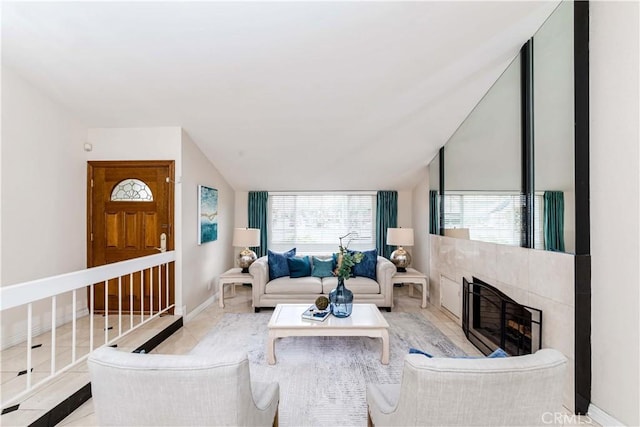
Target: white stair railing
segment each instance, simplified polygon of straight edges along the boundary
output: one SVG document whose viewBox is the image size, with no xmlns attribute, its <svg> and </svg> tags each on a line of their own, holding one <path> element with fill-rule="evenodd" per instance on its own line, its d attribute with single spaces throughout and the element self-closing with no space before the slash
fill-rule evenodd
<svg viewBox="0 0 640 427">
<path fill-rule="evenodd" d="M 2 407 L 14 403 L 31 391 L 84 361 L 95 347 L 94 330 L 95 305 L 94 300 L 96 286 L 104 286 L 104 310 L 98 310 L 104 313 L 104 340 L 99 346 L 109 345 L 151 320 L 172 309 L 175 305 L 170 302 L 169 284 L 170 280 L 170 264 L 175 261 L 175 250 L 162 253 L 31 281 L 0 288 L 0 312 L 23 306 L 27 308 L 26 321 L 26 387 L 21 391 L 10 396 L 2 395 Z M 50 368 L 49 375 L 35 382 L 32 381 L 33 375 L 33 304 L 46 299 L 51 299 L 51 331 Z M 71 292 L 72 303 L 71 338 L 71 362 L 61 367 L 56 367 L 56 333 L 58 304 L 58 297 Z M 89 298 L 88 328 L 89 342 L 88 351 L 82 356 L 77 356 L 79 320 L 86 320 L 86 315 L 77 319 L 77 292 L 88 289 Z M 117 307 L 109 307 L 109 281 L 117 280 Z M 140 307 L 134 311 L 134 277 L 140 277 Z M 129 286 L 128 310 L 123 310 L 123 277 L 128 278 Z M 145 283 L 149 290 L 149 307 L 144 308 Z M 110 322 L 112 316 L 117 318 L 117 334 L 109 334 L 114 329 Z M 129 318 L 128 325 L 124 325 L 124 316 L 128 314 Z M 157 292 L 154 299 L 154 287 Z M 148 277 L 147 284 L 144 277 Z M 139 315 L 139 319 L 133 319 Z"/>
</svg>

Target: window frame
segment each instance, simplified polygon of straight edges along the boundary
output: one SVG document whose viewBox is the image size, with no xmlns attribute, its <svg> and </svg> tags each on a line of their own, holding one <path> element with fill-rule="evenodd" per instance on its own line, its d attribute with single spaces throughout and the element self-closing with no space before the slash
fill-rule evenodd
<svg viewBox="0 0 640 427">
<path fill-rule="evenodd" d="M 368 250 L 376 248 L 376 208 L 377 200 L 375 191 L 281 191 L 277 192 L 269 192 L 267 212 L 267 246 L 271 251 L 280 252 L 288 250 L 293 247 L 297 247 L 297 254 L 310 255 L 326 255 L 337 252 L 339 243 L 339 237 L 353 231 L 346 228 L 343 231 L 335 230 L 335 236 L 332 235 L 323 242 L 317 243 L 311 243 L 301 242 L 294 239 L 290 241 L 282 240 L 274 241 L 275 233 L 274 220 L 273 216 L 274 210 L 273 204 L 278 196 L 348 196 L 366 196 L 370 197 L 371 201 L 370 224 L 371 222 L 370 235 L 363 236 L 361 235 L 350 241 L 349 248 L 355 250 Z"/>
</svg>

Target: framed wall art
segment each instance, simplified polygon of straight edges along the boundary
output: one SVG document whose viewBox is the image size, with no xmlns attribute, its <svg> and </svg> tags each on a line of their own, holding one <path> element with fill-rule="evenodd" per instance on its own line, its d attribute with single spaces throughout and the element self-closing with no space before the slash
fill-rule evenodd
<svg viewBox="0 0 640 427">
<path fill-rule="evenodd" d="M 202 185 L 198 185 L 198 244 L 210 242 L 217 240 L 218 230 L 218 190 L 213 188 Z"/>
</svg>

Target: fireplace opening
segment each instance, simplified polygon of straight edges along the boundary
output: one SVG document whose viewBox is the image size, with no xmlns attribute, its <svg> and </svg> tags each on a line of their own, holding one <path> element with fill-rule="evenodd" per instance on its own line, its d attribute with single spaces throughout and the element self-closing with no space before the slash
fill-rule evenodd
<svg viewBox="0 0 640 427">
<path fill-rule="evenodd" d="M 472 283 L 463 277 L 463 329 L 468 340 L 487 356 L 499 347 L 510 355 L 517 355 L 530 354 L 541 348 L 542 326 L 542 311 L 537 309 L 520 304 L 496 288 L 473 276 Z"/>
</svg>

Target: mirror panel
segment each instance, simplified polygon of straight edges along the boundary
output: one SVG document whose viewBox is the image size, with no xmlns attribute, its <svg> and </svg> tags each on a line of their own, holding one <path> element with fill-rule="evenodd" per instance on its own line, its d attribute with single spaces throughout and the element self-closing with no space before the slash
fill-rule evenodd
<svg viewBox="0 0 640 427">
<path fill-rule="evenodd" d="M 439 234 L 440 212 L 439 213 L 440 191 L 440 154 L 438 153 L 429 164 L 429 209 L 430 213 L 429 218 L 429 234 Z"/>
<path fill-rule="evenodd" d="M 471 239 L 511 245 L 520 245 L 521 239 L 521 169 L 521 87 L 520 54 L 510 64 L 445 145 L 445 167 L 444 216 L 445 234 L 457 237 L 466 236 Z"/>
<path fill-rule="evenodd" d="M 533 50 L 534 54 L 534 127 L 535 189 L 537 196 L 546 200 L 535 209 L 536 219 L 535 223 L 536 235 L 546 236 L 540 241 L 536 240 L 535 248 L 575 252 L 575 199 L 574 176 L 574 87 L 573 2 L 562 2 L 534 36 Z M 548 216 L 547 224 L 559 224 L 563 231 L 549 227 L 545 235 L 544 228 L 544 214 Z M 557 211 L 559 197 L 563 200 L 564 213 Z M 562 246 L 558 240 L 559 233 L 563 238 Z"/>
</svg>

